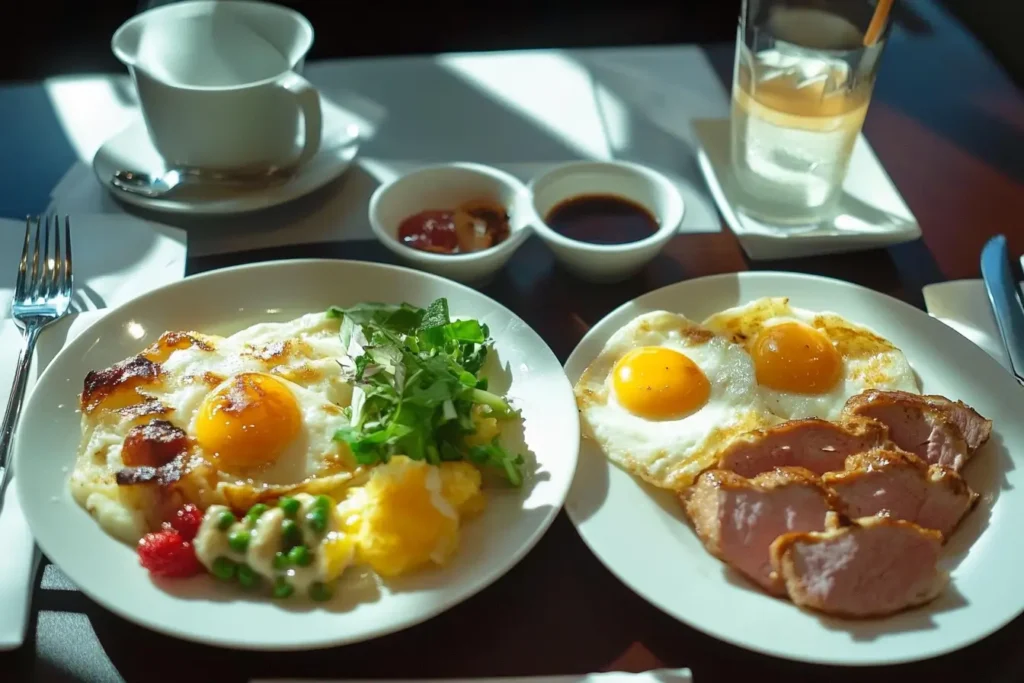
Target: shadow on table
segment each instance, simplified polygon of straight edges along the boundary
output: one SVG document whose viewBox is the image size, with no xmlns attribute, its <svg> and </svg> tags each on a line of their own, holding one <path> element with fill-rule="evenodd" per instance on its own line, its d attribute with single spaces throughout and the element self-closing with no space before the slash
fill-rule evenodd
<svg viewBox="0 0 1024 683">
<path fill-rule="evenodd" d="M 306 74 L 328 99 L 344 101 L 350 91 L 373 103 L 382 113 L 376 132 L 362 147 L 361 155 L 378 159 L 414 160 L 423 163 L 459 160 L 472 160 L 485 163 L 531 162 L 540 159 L 568 159 L 588 156 L 586 145 L 574 144 L 566 130 L 551 124 L 550 119 L 558 114 L 559 103 L 534 99 L 530 107 L 514 107 L 505 93 L 494 85 L 505 75 L 500 63 L 486 62 L 480 67 L 470 56 L 427 60 L 375 59 L 358 62 L 310 63 Z M 529 83 L 513 84 L 517 94 L 538 91 Z M 451 109 L 454 102 L 474 115 L 464 116 Z M 556 61 L 538 57 L 545 62 L 537 66 L 557 65 Z"/>
</svg>

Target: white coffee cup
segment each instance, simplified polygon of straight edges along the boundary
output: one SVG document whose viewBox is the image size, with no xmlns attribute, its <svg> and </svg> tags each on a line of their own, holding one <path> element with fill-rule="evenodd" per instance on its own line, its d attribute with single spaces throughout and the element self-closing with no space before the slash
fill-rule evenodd
<svg viewBox="0 0 1024 683">
<path fill-rule="evenodd" d="M 124 23 L 113 35 L 112 48 L 116 56 L 127 65 L 135 83 L 145 122 L 154 146 L 169 166 L 224 170 L 253 170 L 302 164 L 310 159 L 320 146 L 322 124 L 319 94 L 312 85 L 298 74 L 313 40 L 313 28 L 305 17 L 290 9 L 262 2 L 199 0 L 162 6 L 140 14 Z"/>
</svg>

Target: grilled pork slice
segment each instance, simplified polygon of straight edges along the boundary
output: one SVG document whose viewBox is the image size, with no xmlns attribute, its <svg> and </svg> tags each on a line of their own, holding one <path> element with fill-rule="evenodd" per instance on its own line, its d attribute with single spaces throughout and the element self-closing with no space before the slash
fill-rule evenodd
<svg viewBox="0 0 1024 683">
<path fill-rule="evenodd" d="M 906 392 L 870 390 L 849 398 L 844 408 L 845 415 L 861 416 L 877 420 L 888 426 L 890 439 L 897 447 L 917 455 L 929 463 L 943 465 L 960 471 L 973 452 L 988 439 L 991 432 L 991 423 L 964 404 L 951 402 L 943 397 L 914 395 Z"/>
<path fill-rule="evenodd" d="M 772 594 L 784 595 L 784 587 L 773 574 L 769 553 L 770 544 L 780 535 L 789 532 L 823 530 L 826 526 L 826 516 L 830 510 L 828 491 L 822 486 L 812 472 L 801 468 L 778 468 L 749 480 L 731 471 L 709 470 L 701 474 L 693 486 L 682 496 L 686 512 L 709 552 L 732 566 Z"/>
<path fill-rule="evenodd" d="M 945 397 L 937 395 L 925 395 L 921 397 L 945 413 L 950 421 L 957 426 L 968 447 L 971 454 L 987 442 L 991 435 L 992 427 L 992 422 L 982 416 L 969 406 L 960 401 L 953 401 Z"/>
<path fill-rule="evenodd" d="M 850 525 L 822 532 L 790 533 L 775 539 L 770 550 L 773 567 L 782 580 L 790 597 L 797 605 L 825 613 L 845 617 L 865 618 L 891 614 L 933 600 L 942 590 L 949 578 L 937 566 L 942 539 L 938 531 L 922 528 L 910 522 L 882 517 L 858 519 Z"/>
<path fill-rule="evenodd" d="M 805 419 L 789 421 L 769 428 L 752 431 L 729 444 L 719 457 L 717 468 L 734 471 L 742 476 L 751 477 L 778 467 L 792 466 L 805 468 L 816 474 L 843 469 L 846 458 L 850 455 L 872 449 L 887 443 L 887 429 L 880 423 L 869 419 L 854 417 L 842 423 L 835 423 L 817 419 Z"/>
<path fill-rule="evenodd" d="M 845 463 L 845 471 L 826 473 L 821 481 L 836 494 L 846 515 L 853 518 L 866 517 L 880 514 L 914 523 L 927 529 L 935 529 L 947 538 L 976 503 L 978 495 L 972 491 L 960 475 L 950 468 L 940 465 L 928 465 L 915 455 L 900 450 L 877 449 L 849 456 Z"/>
</svg>

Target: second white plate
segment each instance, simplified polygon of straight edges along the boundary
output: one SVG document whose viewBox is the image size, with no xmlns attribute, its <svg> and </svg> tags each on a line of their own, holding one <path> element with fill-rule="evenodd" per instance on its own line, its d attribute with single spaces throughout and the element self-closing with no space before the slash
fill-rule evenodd
<svg viewBox="0 0 1024 683">
<path fill-rule="evenodd" d="M 963 472 L 969 484 L 981 494 L 981 501 L 944 548 L 943 566 L 951 571 L 951 585 L 940 598 L 926 606 L 884 619 L 851 621 L 819 616 L 758 591 L 708 554 L 685 520 L 681 507 L 670 492 L 655 490 L 610 464 L 593 441 L 583 440 L 578 469 L 565 508 L 588 546 L 614 574 L 649 602 L 688 625 L 736 645 L 780 657 L 827 664 L 879 665 L 923 659 L 961 648 L 988 635 L 1024 611 L 1024 592 L 1020 588 L 1020 567 L 1024 559 L 1024 546 L 1020 542 L 1020 522 L 1024 517 L 1024 422 L 1019 418 L 1024 391 L 990 356 L 958 333 L 911 306 L 871 290 L 837 280 L 787 273 L 753 272 L 692 279 L 652 292 L 615 310 L 590 330 L 566 363 L 567 376 L 574 383 L 614 331 L 640 313 L 661 309 L 679 312 L 699 322 L 711 313 L 767 296 L 789 296 L 796 307 L 834 311 L 880 332 L 905 352 L 925 391 L 963 400 L 994 421 L 994 437 Z"/>
</svg>

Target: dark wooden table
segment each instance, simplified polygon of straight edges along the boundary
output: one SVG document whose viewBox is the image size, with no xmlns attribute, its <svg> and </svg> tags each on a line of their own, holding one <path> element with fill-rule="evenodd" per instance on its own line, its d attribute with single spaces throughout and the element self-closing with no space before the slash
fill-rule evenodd
<svg viewBox="0 0 1024 683">
<path fill-rule="evenodd" d="M 44 566 L 33 602 L 28 642 L 17 652 L 0 654 L 0 680 L 243 681 L 253 677 L 420 678 L 580 673 L 607 669 L 640 670 L 662 666 L 691 666 L 699 683 L 745 679 L 809 681 L 905 681 L 907 677 L 936 680 L 1024 681 L 1024 617 L 963 651 L 921 663 L 867 670 L 804 665 L 761 656 L 718 642 L 664 615 L 617 581 L 588 551 L 564 513 L 559 515 L 548 533 L 520 564 L 484 592 L 426 623 L 367 643 L 329 650 L 287 654 L 241 653 L 192 644 L 157 635 L 116 617 L 77 592 L 54 566 Z M 526 243 L 486 293 L 511 308 L 534 327 L 563 361 L 589 327 L 620 303 L 647 291 L 685 278 L 750 269 L 794 270 L 851 280 L 921 306 L 921 286 L 941 280 L 977 276 L 979 250 L 987 237 L 1005 231 L 1015 252 L 1024 254 L 1024 99 L 981 47 L 944 13 L 925 3 L 912 4 L 928 26 L 925 35 L 910 36 L 898 31 L 888 51 L 866 125 L 868 138 L 923 227 L 923 239 L 903 246 L 848 255 L 757 263 L 748 263 L 731 233 L 679 236 L 642 274 L 625 283 L 607 286 L 584 285 L 555 267 L 550 253 L 536 239 Z M 314 256 L 392 261 L 390 254 L 374 242 L 349 242 L 273 249 L 189 260 L 191 274 L 251 261 Z M 732 46 L 707 47 L 724 81 L 731 80 Z"/>
</svg>

